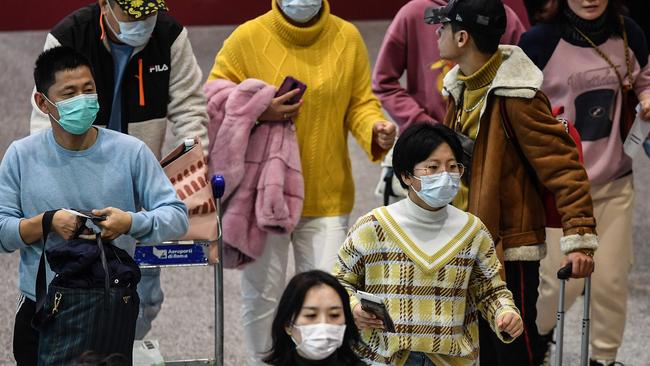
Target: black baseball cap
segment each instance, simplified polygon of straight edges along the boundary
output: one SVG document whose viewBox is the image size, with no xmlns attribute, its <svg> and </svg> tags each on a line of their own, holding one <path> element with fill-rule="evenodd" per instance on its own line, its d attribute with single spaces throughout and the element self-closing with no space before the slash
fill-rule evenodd
<svg viewBox="0 0 650 366">
<path fill-rule="evenodd" d="M 432 7 L 425 10 L 424 20 L 428 24 L 436 24 L 448 22 L 453 22 L 475 31 L 501 35 L 505 32 L 507 22 L 505 10 L 504 6 L 501 0 L 450 0 L 446 6 L 442 7 Z"/>
</svg>

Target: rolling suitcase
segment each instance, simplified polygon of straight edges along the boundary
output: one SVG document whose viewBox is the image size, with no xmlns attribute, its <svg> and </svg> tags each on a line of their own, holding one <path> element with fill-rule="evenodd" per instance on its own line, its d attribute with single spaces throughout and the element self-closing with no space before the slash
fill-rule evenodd
<svg viewBox="0 0 650 366">
<path fill-rule="evenodd" d="M 570 278 L 572 271 L 572 266 L 570 262 L 569 264 L 562 268 L 557 272 L 557 276 L 560 281 L 560 291 L 558 303 L 556 334 L 556 347 L 555 362 L 554 366 L 562 366 L 563 346 L 564 318 L 565 314 L 565 287 L 566 281 Z M 580 366 L 588 366 L 589 362 L 589 343 L 590 303 L 591 281 L 591 276 L 585 278 L 584 293 L 584 305 L 581 336 L 581 349 Z"/>
</svg>

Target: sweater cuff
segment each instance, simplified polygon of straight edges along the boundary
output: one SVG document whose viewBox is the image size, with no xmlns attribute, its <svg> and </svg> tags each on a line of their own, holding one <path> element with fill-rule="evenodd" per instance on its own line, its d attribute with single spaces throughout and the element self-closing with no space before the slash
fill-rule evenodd
<svg viewBox="0 0 650 366">
<path fill-rule="evenodd" d="M 579 250 L 586 249 L 595 251 L 598 247 L 598 237 L 593 234 L 586 234 L 582 235 L 576 234 L 567 236 L 563 236 L 560 240 L 560 246 L 561 250 L 564 255 Z"/>
<path fill-rule="evenodd" d="M 351 294 L 350 297 L 350 306 L 352 311 L 354 309 L 356 305 L 360 304 L 360 302 L 359 300 L 355 294 Z"/>
<path fill-rule="evenodd" d="M 15 218 L 8 218 L 7 221 L 0 232 L 0 252 L 4 252 L 9 253 L 27 247 L 27 245 L 23 240 L 20 234 L 20 221 L 23 219 Z"/>
<path fill-rule="evenodd" d="M 139 213 L 129 212 L 131 216 L 132 221 L 131 226 L 127 234 L 128 235 L 134 238 L 138 238 L 143 236 L 147 233 L 146 222 L 146 218 L 143 213 Z"/>
</svg>

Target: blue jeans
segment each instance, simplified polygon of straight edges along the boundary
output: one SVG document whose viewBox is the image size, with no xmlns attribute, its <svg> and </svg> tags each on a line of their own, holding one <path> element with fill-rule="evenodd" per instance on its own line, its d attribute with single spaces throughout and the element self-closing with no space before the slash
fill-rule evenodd
<svg viewBox="0 0 650 366">
<path fill-rule="evenodd" d="M 435 366 L 435 365 L 427 356 L 427 355 L 421 352 L 411 352 L 404 366 Z"/>
<path fill-rule="evenodd" d="M 141 269 L 142 278 L 136 289 L 140 298 L 140 304 L 136 327 L 135 340 L 142 340 L 151 329 L 153 320 L 155 319 L 159 312 L 164 299 L 164 295 L 161 287 L 160 276 L 160 268 L 154 268 L 150 269 Z"/>
</svg>

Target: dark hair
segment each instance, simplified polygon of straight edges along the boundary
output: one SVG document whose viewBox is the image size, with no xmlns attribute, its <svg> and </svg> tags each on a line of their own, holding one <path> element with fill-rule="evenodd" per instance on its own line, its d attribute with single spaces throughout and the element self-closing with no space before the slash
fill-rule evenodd
<svg viewBox="0 0 650 366">
<path fill-rule="evenodd" d="M 62 46 L 59 46 L 46 50 L 40 54 L 35 63 L 34 76 L 34 80 L 37 91 L 47 95 L 49 89 L 55 82 L 57 72 L 68 70 L 73 70 L 82 66 L 88 67 L 92 71 L 90 63 L 86 57 L 72 48 Z"/>
<path fill-rule="evenodd" d="M 441 124 L 433 124 L 429 122 L 418 122 L 407 128 L 398 138 L 393 151 L 392 161 L 394 172 L 403 188 L 409 188 L 402 180 L 402 174 L 407 175 L 412 175 L 414 166 L 418 163 L 426 160 L 431 154 L 436 149 L 443 143 L 447 143 L 450 147 L 457 161 L 462 162 L 463 153 L 462 146 L 455 134 L 453 130 Z"/>
<path fill-rule="evenodd" d="M 453 33 L 456 33 L 462 30 L 466 31 L 470 36 L 473 39 L 474 43 L 479 51 L 485 54 L 492 54 L 496 52 L 500 43 L 501 35 L 499 34 L 490 34 L 485 32 L 475 31 L 463 26 L 455 21 L 450 22 L 452 29 Z"/>
<path fill-rule="evenodd" d="M 348 293 L 335 277 L 325 272 L 318 270 L 314 270 L 297 274 L 291 279 L 284 291 L 277 307 L 277 311 L 271 328 L 272 342 L 272 347 L 264 359 L 265 363 L 272 365 L 290 365 L 295 345 L 293 341 L 286 331 L 286 327 L 292 326 L 302 307 L 308 290 L 318 286 L 326 285 L 334 289 L 338 294 L 341 300 L 345 317 L 346 327 L 342 346 L 338 350 L 339 361 L 344 365 L 354 364 L 360 360 L 353 351 L 353 347 L 360 339 L 359 333 L 355 324 L 350 306 Z"/>
<path fill-rule="evenodd" d="M 116 353 L 105 357 L 96 353 L 92 351 L 86 351 L 69 364 L 68 366 L 127 366 L 128 362 L 127 358 L 121 354 Z"/>
<path fill-rule="evenodd" d="M 604 13 L 607 18 L 603 27 L 612 31 L 613 34 L 622 38 L 622 33 L 620 17 L 623 13 L 623 6 L 621 0 L 609 0 Z M 567 0 L 560 0 L 558 10 L 552 22 L 559 23 L 564 23 L 568 21 L 564 14 L 568 6 Z"/>
</svg>

